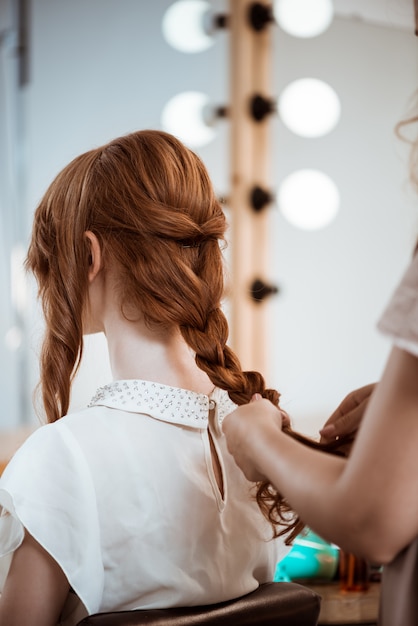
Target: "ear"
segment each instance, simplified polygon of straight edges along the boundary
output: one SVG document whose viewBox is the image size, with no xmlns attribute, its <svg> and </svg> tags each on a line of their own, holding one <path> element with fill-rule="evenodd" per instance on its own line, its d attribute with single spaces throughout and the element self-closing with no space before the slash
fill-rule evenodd
<svg viewBox="0 0 418 626">
<path fill-rule="evenodd" d="M 86 231 L 85 236 L 88 241 L 87 243 L 90 247 L 89 272 L 88 274 L 89 282 L 92 282 L 99 272 L 102 266 L 101 255 L 101 249 L 99 241 L 97 237 L 94 233 L 90 231 Z"/>
</svg>

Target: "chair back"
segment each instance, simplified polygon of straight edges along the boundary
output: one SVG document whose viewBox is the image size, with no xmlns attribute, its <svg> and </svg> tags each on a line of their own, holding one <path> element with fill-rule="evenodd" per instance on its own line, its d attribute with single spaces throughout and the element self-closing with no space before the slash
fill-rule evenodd
<svg viewBox="0 0 418 626">
<path fill-rule="evenodd" d="M 85 618 L 76 626 L 203 626 L 225 626 L 317 626 L 320 608 L 320 596 L 311 590 L 296 583 L 274 582 L 263 584 L 255 591 L 239 598 L 214 605 L 178 608 L 143 610 L 138 609 L 126 611 L 95 614 Z"/>
</svg>

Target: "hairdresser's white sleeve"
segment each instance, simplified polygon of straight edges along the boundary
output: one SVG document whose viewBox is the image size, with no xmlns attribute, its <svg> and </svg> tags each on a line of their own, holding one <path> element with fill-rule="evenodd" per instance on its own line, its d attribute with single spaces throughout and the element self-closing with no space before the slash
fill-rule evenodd
<svg viewBox="0 0 418 626">
<path fill-rule="evenodd" d="M 418 356 L 418 254 L 416 254 L 395 291 L 378 324 L 379 330 L 385 334 L 391 337 L 395 345 L 417 356 Z"/>
<path fill-rule="evenodd" d="M 33 433 L 13 457 L 0 479 L 0 565 L 0 591 L 3 586 L 13 552 L 21 545 L 26 529 L 57 562 L 65 574 L 72 588 L 90 613 L 97 611 L 101 602 L 104 578 L 95 492 L 89 468 L 77 441 L 64 424 L 45 425 Z"/>
</svg>

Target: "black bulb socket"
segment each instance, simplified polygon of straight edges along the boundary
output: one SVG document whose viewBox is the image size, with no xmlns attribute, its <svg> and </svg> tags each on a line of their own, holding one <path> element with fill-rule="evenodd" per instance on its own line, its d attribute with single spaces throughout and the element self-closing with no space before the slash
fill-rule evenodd
<svg viewBox="0 0 418 626">
<path fill-rule="evenodd" d="M 263 280 L 259 279 L 255 279 L 250 287 L 250 295 L 252 299 L 255 303 L 260 303 L 270 296 L 279 293 L 279 288 L 274 285 L 270 285 L 266 284 Z"/>
<path fill-rule="evenodd" d="M 250 104 L 250 112 L 253 119 L 258 122 L 262 121 L 269 115 L 276 112 L 276 105 L 275 100 L 264 97 L 259 94 L 255 94 L 251 99 Z"/>
<path fill-rule="evenodd" d="M 248 16 L 250 25 L 254 31 L 259 32 L 263 31 L 270 23 L 274 22 L 274 18 L 271 6 L 258 2 L 253 2 L 249 7 L 249 12 Z"/>
<path fill-rule="evenodd" d="M 254 186 L 250 193 L 250 203 L 252 208 L 256 213 L 260 212 L 267 206 L 272 202 L 273 198 L 272 194 L 268 191 L 264 189 L 259 186 Z"/>
</svg>

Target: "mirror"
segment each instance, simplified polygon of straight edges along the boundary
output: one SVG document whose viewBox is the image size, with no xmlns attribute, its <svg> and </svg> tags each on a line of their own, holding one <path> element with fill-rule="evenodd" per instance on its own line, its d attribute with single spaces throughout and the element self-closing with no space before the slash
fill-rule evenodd
<svg viewBox="0 0 418 626">
<path fill-rule="evenodd" d="M 417 231 L 417 200 L 407 184 L 407 149 L 394 137 L 394 124 L 404 116 L 418 76 L 418 39 L 413 36 L 412 2 L 335 0 L 335 20 L 318 38 L 296 39 L 275 25 L 271 66 L 272 95 L 276 97 L 291 81 L 312 76 L 333 86 L 342 104 L 338 125 L 324 137 L 304 138 L 292 133 L 277 116 L 271 120 L 271 184 L 275 190 L 286 176 L 298 169 L 320 169 L 332 177 L 341 196 L 340 212 L 328 227 L 314 232 L 302 231 L 286 221 L 276 206 L 271 207 L 270 278 L 281 292 L 270 300 L 270 329 L 268 383 L 281 391 L 284 408 L 293 416 L 296 426 L 309 434 L 315 433 L 348 390 L 378 379 L 389 345 L 376 331 L 375 324 L 412 251 Z M 21 2 L 28 12 L 20 16 L 27 56 L 15 56 L 19 38 L 19 19 L 12 1 L 0 0 L 0 135 L 0 196 L 2 261 L 0 275 L 3 298 L 0 321 L 1 396 L 3 408 L 0 423 L 1 431 L 37 424 L 30 396 L 37 379 L 36 356 L 42 329 L 38 307 L 34 306 L 35 288 L 30 281 L 22 292 L 21 250 L 27 246 L 33 209 L 56 173 L 77 154 L 137 128 L 161 127 L 161 113 L 168 100 L 181 91 L 204 91 L 215 104 L 228 101 L 228 31 L 220 32 L 213 46 L 195 55 L 174 50 L 164 39 L 160 24 L 172 0 L 89 0 Z M 210 143 L 196 150 L 206 163 L 219 193 L 227 196 L 229 176 L 228 124 L 226 119 Z M 85 404 L 110 373 L 97 367 L 105 353 L 102 338 L 91 339 L 74 392 L 74 406 Z M 227 1 L 213 0 L 214 10 L 227 11 Z"/>
</svg>

